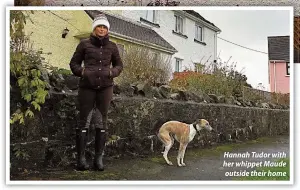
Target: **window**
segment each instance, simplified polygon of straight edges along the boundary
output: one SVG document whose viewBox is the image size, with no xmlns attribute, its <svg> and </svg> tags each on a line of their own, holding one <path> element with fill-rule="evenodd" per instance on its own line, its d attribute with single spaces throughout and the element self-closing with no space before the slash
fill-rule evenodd
<svg viewBox="0 0 300 190">
<path fill-rule="evenodd" d="M 175 32 L 177 32 L 183 34 L 183 18 L 181 16 L 175 15 Z"/>
<path fill-rule="evenodd" d="M 120 56 L 123 57 L 124 53 L 124 45 L 120 44 L 117 44 L 117 47 L 119 51 Z"/>
<path fill-rule="evenodd" d="M 154 10 L 146 10 L 145 12 L 144 19 L 150 22 L 155 23 L 156 23 L 156 11 Z"/>
<path fill-rule="evenodd" d="M 195 39 L 201 42 L 203 41 L 203 28 L 197 25 L 195 25 Z"/>
<path fill-rule="evenodd" d="M 286 64 L 286 74 L 289 75 L 290 75 L 290 63 L 288 61 Z"/>
<path fill-rule="evenodd" d="M 159 28 L 161 26 L 158 23 L 158 14 L 157 10 L 145 10 L 143 11 L 143 15 L 144 16 L 140 17 L 140 20 L 141 22 L 151 26 Z"/>
<path fill-rule="evenodd" d="M 177 59 L 176 57 L 175 66 L 175 72 L 180 72 L 181 64 L 182 64 L 182 60 L 181 59 Z"/>
</svg>

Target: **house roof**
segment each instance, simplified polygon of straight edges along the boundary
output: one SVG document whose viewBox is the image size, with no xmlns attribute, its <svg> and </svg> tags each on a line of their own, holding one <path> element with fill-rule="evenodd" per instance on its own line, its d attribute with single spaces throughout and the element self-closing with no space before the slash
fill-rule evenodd
<svg viewBox="0 0 300 190">
<path fill-rule="evenodd" d="M 114 33 L 121 34 L 121 35 L 136 39 L 140 41 L 147 42 L 167 49 L 174 52 L 174 53 L 178 51 L 163 38 L 153 30 L 150 28 L 142 25 L 136 22 L 123 19 L 119 17 L 104 13 L 106 16 L 110 24 L 110 31 Z M 101 13 L 100 11 L 92 10 L 86 10 L 87 14 L 93 19 L 94 19 L 94 17 Z"/>
<path fill-rule="evenodd" d="M 182 10 L 185 12 L 191 15 L 196 17 L 205 22 L 208 24 L 209 24 L 215 27 L 220 31 L 221 31 L 216 25 L 211 22 L 207 20 L 197 12 L 193 10 Z"/>
<path fill-rule="evenodd" d="M 268 37 L 268 48 L 269 60 L 283 60 L 288 62 L 290 61 L 289 56 L 290 58 L 290 40 L 289 36 L 270 36 L 272 37 Z"/>
</svg>

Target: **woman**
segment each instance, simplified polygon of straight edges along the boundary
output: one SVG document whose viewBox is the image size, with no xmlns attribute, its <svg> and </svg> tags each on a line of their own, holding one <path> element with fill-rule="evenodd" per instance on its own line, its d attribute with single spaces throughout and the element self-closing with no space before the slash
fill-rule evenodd
<svg viewBox="0 0 300 190">
<path fill-rule="evenodd" d="M 87 170 L 89 166 L 86 161 L 85 154 L 85 150 L 88 134 L 88 130 L 92 116 L 94 105 L 96 113 L 97 121 L 95 125 L 96 130 L 95 141 L 95 154 L 94 165 L 96 170 L 104 171 L 104 168 L 102 160 L 104 152 L 105 143 L 107 136 L 107 115 L 113 92 L 113 78 L 119 76 L 124 67 L 120 57 L 118 49 L 115 43 L 109 41 L 109 31 L 110 25 L 105 15 L 99 15 L 94 20 L 92 26 L 92 33 L 89 38 L 81 41 L 77 47 L 70 62 L 70 67 L 73 74 L 81 78 L 79 85 L 79 90 L 78 94 L 80 117 L 80 121 L 79 126 L 76 130 L 76 145 L 78 157 L 77 158 L 77 170 Z M 82 62 L 84 62 L 84 66 L 82 66 Z"/>
</svg>

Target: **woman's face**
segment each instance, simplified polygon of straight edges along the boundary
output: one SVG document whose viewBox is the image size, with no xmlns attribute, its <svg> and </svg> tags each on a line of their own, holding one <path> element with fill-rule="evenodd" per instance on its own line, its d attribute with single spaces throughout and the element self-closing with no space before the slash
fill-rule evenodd
<svg viewBox="0 0 300 190">
<path fill-rule="evenodd" d="M 102 37 L 106 35 L 107 35 L 108 31 L 107 27 L 103 25 L 99 25 L 95 28 L 94 33 L 97 37 L 98 36 Z"/>
</svg>

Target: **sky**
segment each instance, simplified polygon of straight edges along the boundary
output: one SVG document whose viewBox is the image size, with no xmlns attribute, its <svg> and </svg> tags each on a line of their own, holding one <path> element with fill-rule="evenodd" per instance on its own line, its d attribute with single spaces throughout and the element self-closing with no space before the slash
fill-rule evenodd
<svg viewBox="0 0 300 190">
<path fill-rule="evenodd" d="M 290 20 L 289 11 L 285 10 L 211 10 L 197 10 L 202 16 L 220 28 L 222 32 L 218 36 L 224 39 L 246 47 L 268 53 L 268 42 L 267 40 L 268 36 L 290 36 Z M 232 56 L 229 63 L 235 62 L 238 70 L 247 76 L 247 82 L 256 88 L 260 82 L 265 87 L 265 91 L 270 89 L 268 79 L 268 54 L 259 53 L 248 50 L 218 39 L 217 44 L 218 54 L 222 60 L 227 61 Z"/>
</svg>

